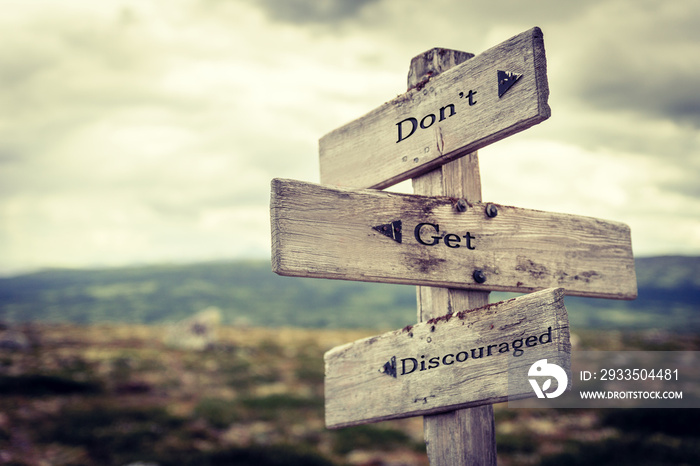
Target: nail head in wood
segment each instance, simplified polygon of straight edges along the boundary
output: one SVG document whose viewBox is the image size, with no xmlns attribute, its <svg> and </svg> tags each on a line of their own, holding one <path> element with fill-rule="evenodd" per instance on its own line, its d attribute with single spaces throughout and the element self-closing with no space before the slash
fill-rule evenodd
<svg viewBox="0 0 700 466">
<path fill-rule="evenodd" d="M 468 207 L 468 204 L 466 200 L 462 198 L 457 201 L 456 208 L 459 212 L 466 212 Z"/>
<path fill-rule="evenodd" d="M 498 214 L 498 210 L 495 204 L 488 203 L 485 208 L 486 215 L 491 218 L 495 218 Z"/>
</svg>

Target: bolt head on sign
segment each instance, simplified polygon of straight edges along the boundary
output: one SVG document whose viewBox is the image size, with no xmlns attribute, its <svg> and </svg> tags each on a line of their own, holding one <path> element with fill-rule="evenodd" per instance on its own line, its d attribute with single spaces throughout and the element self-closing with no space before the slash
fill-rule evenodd
<svg viewBox="0 0 700 466">
<path fill-rule="evenodd" d="M 417 176 L 447 162 L 544 121 L 550 116 L 545 54 L 542 30 L 534 27 L 434 77 L 358 119 L 335 130 L 319 140 L 321 183 L 339 186 L 363 188 L 384 188 L 406 179 Z"/>
</svg>

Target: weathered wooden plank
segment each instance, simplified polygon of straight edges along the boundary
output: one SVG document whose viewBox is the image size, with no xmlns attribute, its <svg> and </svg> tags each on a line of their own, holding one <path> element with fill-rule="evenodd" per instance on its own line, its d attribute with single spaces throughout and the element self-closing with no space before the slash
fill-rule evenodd
<svg viewBox="0 0 700 466">
<path fill-rule="evenodd" d="M 296 181 L 275 179 L 271 182 L 272 270 L 281 275 L 423 285 L 495 291 L 530 292 L 551 287 L 562 287 L 571 295 L 633 300 L 636 296 L 636 280 L 629 227 L 621 223 L 565 214 L 552 213 L 493 204 L 497 211 L 495 218 L 486 215 L 489 204 L 477 203 L 465 204 L 454 198 L 421 196 L 369 190 L 349 190 Z M 466 212 L 459 211 L 460 206 L 466 206 Z"/>
<path fill-rule="evenodd" d="M 383 188 L 428 171 L 442 164 L 537 124 L 550 116 L 543 35 L 539 28 L 533 28 L 500 44 L 467 61 L 444 72 L 354 121 L 327 134 L 319 140 L 321 182 L 338 186 L 368 188 Z M 509 82 L 514 84 L 503 93 Z"/>
<path fill-rule="evenodd" d="M 510 397 L 519 399 L 536 395 L 525 379 L 520 383 L 513 383 L 513 374 L 525 374 L 536 360 L 546 359 L 570 372 L 570 349 L 568 316 L 563 302 L 563 290 L 558 288 L 545 290 L 476 309 L 453 313 L 405 328 L 334 348 L 325 354 L 325 375 L 326 426 L 334 428 L 398 418 L 416 416 L 505 401 Z"/>
</svg>

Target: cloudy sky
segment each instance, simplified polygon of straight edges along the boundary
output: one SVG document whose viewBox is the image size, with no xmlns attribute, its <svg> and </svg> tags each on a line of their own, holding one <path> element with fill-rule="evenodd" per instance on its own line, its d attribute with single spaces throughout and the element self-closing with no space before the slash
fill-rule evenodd
<svg viewBox="0 0 700 466">
<path fill-rule="evenodd" d="M 700 3 L 694 0 L 541 1 L 536 6 L 523 1 L 405 0 L 104 0 L 0 0 L 0 274 L 9 274 L 46 267 L 77 267 L 269 257 L 269 185 L 274 176 L 318 182 L 318 138 L 404 92 L 410 58 L 436 46 L 479 53 L 533 26 L 541 27 L 545 36 L 552 117 L 540 125 L 479 151 L 484 201 L 623 221 L 631 226 L 635 256 L 700 253 Z"/>
</svg>

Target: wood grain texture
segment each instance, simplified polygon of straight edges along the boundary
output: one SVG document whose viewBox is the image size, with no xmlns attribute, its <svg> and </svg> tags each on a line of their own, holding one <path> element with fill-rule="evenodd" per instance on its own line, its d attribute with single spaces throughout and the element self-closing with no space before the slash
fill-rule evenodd
<svg viewBox="0 0 700 466">
<path fill-rule="evenodd" d="M 458 50 L 439 48 L 434 48 L 413 58 L 411 61 L 407 78 L 407 91 L 418 87 L 422 88 L 427 83 L 429 79 L 474 57 L 474 54 Z"/>
<path fill-rule="evenodd" d="M 488 404 L 424 416 L 424 436 L 427 453 L 432 466 L 470 465 L 495 466 L 497 462 L 496 438 L 493 405 Z M 479 164 L 477 152 L 473 152 L 438 167 L 432 171 L 412 179 L 415 195 L 446 195 L 464 199 L 469 202 L 478 202 L 482 201 Z M 488 304 L 489 292 L 422 286 L 417 286 L 418 323 L 437 317 L 444 312 L 451 314 L 458 309 L 474 309 Z M 473 54 L 457 51 L 430 51 L 412 59 L 408 76 L 408 91 L 437 74 L 473 57 Z"/>
<path fill-rule="evenodd" d="M 498 205 L 498 214 L 494 219 L 486 216 L 484 203 L 471 203 L 466 212 L 456 210 L 457 199 L 448 197 L 430 197 L 369 190 L 349 190 L 290 180 L 274 179 L 271 184 L 272 270 L 280 275 L 436 286 L 492 291 L 530 292 L 551 287 L 562 287 L 571 295 L 633 300 L 636 295 L 636 282 L 629 227 L 621 223 L 592 218 Z M 397 242 L 372 228 L 398 220 L 402 222 L 402 243 Z M 417 233 L 424 242 L 438 242 L 433 247 L 420 244 L 413 235 L 420 223 L 429 223 L 436 226 L 424 225 Z M 475 269 L 484 271 L 486 281 L 480 284 L 472 277 Z M 467 235 L 473 236 L 471 250 L 467 246 Z"/>
<path fill-rule="evenodd" d="M 471 465 L 488 466 L 497 464 L 496 438 L 493 405 L 487 404 L 443 413 L 424 415 L 424 435 L 427 453 L 432 466 Z M 479 163 L 477 152 L 466 155 L 412 180 L 415 195 L 447 195 L 464 199 L 473 203 L 482 201 Z M 474 309 L 487 305 L 489 300 L 489 292 L 422 286 L 417 286 L 418 322 L 426 321 L 436 317 L 446 310 L 450 314 L 459 309 Z"/>
<path fill-rule="evenodd" d="M 568 317 L 563 302 L 563 289 L 545 290 L 476 309 L 457 312 L 401 329 L 334 348 L 325 354 L 326 375 L 325 379 L 326 425 L 335 428 L 384 420 L 450 411 L 460 408 L 506 401 L 509 396 L 519 398 L 535 396 L 529 383 L 513 384 L 511 374 L 519 371 L 525 374 L 534 361 L 545 358 L 570 371 L 570 349 Z"/>
<path fill-rule="evenodd" d="M 442 164 L 537 124 L 550 116 L 543 35 L 539 28 L 533 28 L 500 44 L 467 61 L 444 72 L 354 121 L 322 137 L 319 142 L 321 183 L 339 186 L 367 188 L 383 188 L 433 169 Z M 498 96 L 498 70 L 516 73 L 522 76 L 504 96 Z M 397 125 L 408 118 L 416 118 L 416 131 L 407 137 L 412 124 Z M 423 121 L 424 116 L 435 115 L 434 123 L 430 118 Z M 471 99 L 467 97 L 470 90 L 474 92 Z M 403 128 L 400 142 L 399 128 Z"/>
<path fill-rule="evenodd" d="M 485 466 L 497 464 L 497 458 L 495 440 L 495 423 L 492 405 L 485 405 L 434 415 L 424 416 L 424 432 L 428 454 L 431 466 L 450 466 L 454 465 L 467 466 Z"/>
</svg>

